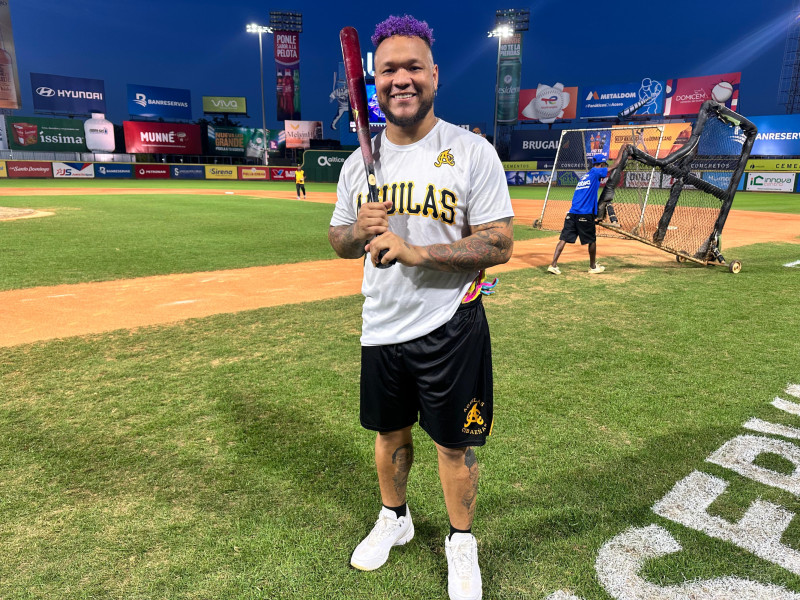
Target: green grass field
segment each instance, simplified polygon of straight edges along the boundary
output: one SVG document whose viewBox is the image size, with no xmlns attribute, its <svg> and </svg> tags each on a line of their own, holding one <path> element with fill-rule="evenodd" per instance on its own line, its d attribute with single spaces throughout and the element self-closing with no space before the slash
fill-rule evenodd
<svg viewBox="0 0 800 600">
<path fill-rule="evenodd" d="M 335 300 L 221 315 L 182 323 L 0 349 L 0 599 L 397 599 L 446 597 L 446 567 L 442 540 L 448 531 L 431 442 L 419 431 L 408 495 L 417 533 L 412 543 L 394 550 L 386 566 L 369 574 L 350 569 L 348 556 L 375 520 L 380 501 L 372 463 L 373 436 L 358 426 L 360 295 Z M 587 600 L 612 598 L 599 584 L 594 564 L 601 546 L 628 528 L 659 524 L 680 541 L 683 551 L 646 563 L 641 575 L 660 587 L 690 580 L 736 576 L 800 591 L 800 576 L 734 546 L 654 515 L 652 506 L 694 469 L 728 480 L 730 487 L 708 511 L 733 523 L 759 498 L 798 513 L 799 497 L 704 461 L 724 443 L 745 432 L 741 425 L 752 416 L 800 428 L 800 420 L 769 406 L 791 383 L 800 385 L 800 299 L 797 270 L 782 265 L 800 259 L 800 244 L 764 244 L 736 249 L 747 268 L 740 274 L 670 261 L 651 267 L 625 258 L 609 259 L 605 275 L 590 279 L 581 268 L 556 279 L 537 268 L 503 274 L 496 294 L 485 299 L 493 337 L 496 407 L 494 434 L 478 454 L 482 472 L 475 525 L 486 599 L 542 599 L 562 588 Z M 2 206 L 58 207 L 58 217 L 0 223 L 1 288 L 332 258 L 325 235 L 332 206 L 223 196 L 96 196 L 0 198 Z M 772 453 L 757 463 L 790 475 L 793 467 Z M 780 542 L 800 548 L 800 524 L 794 519 Z"/>
</svg>

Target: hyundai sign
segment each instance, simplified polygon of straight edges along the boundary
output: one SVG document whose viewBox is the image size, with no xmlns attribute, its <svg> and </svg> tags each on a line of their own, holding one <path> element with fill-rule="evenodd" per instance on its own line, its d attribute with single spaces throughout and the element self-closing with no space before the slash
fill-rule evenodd
<svg viewBox="0 0 800 600">
<path fill-rule="evenodd" d="M 103 80 L 79 78 L 37 73 L 30 73 L 33 96 L 33 107 L 35 111 L 70 114 L 75 115 L 87 115 L 93 113 L 106 113 L 106 106 Z"/>
<path fill-rule="evenodd" d="M 169 120 L 192 120 L 192 115 L 190 90 L 139 85 L 129 83 L 127 87 L 128 105 L 128 111 L 131 116 L 162 118 Z"/>
</svg>

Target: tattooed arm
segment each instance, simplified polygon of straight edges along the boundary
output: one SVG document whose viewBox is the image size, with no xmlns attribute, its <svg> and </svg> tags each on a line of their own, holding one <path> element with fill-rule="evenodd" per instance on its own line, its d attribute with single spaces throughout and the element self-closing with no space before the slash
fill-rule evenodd
<svg viewBox="0 0 800 600">
<path fill-rule="evenodd" d="M 359 258 L 365 254 L 365 246 L 369 240 L 375 236 L 385 232 L 388 228 L 388 219 L 387 212 L 392 206 L 391 201 L 364 204 L 360 208 L 356 222 L 349 225 L 331 226 L 329 230 L 329 242 L 340 258 Z"/>
<path fill-rule="evenodd" d="M 474 271 L 505 263 L 510 259 L 513 247 L 513 231 L 512 218 L 507 218 L 471 227 L 471 235 L 450 244 L 435 244 L 427 246 L 414 246 L 389 231 L 366 246 L 374 265 L 381 250 L 389 249 L 382 262 L 390 262 L 394 257 L 402 264 L 452 272 Z"/>
</svg>

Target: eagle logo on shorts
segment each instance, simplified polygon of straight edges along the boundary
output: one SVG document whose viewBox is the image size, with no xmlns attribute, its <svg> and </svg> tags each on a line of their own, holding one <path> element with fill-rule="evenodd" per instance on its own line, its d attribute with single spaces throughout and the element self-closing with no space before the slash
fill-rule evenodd
<svg viewBox="0 0 800 600">
<path fill-rule="evenodd" d="M 446 164 L 451 166 L 455 166 L 454 158 L 450 152 L 450 148 L 441 152 L 438 156 L 437 160 L 433 165 L 438 168 Z"/>
<path fill-rule="evenodd" d="M 469 427 L 471 424 L 484 425 L 484 420 L 481 415 L 479 410 L 477 404 L 474 404 L 467 415 L 465 424 L 464 425 L 465 428 Z"/>
</svg>

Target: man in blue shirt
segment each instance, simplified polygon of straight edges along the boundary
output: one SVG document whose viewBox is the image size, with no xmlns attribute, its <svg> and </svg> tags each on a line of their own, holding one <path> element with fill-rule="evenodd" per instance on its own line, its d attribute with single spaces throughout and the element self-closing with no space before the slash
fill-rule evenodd
<svg viewBox="0 0 800 600">
<path fill-rule="evenodd" d="M 607 177 L 618 165 L 608 170 L 608 157 L 603 153 L 592 156 L 593 166 L 579 181 L 574 191 L 571 208 L 566 216 L 563 228 L 551 264 L 548 268 L 549 273 L 559 275 L 561 272 L 557 265 L 557 261 L 566 243 L 574 243 L 579 237 L 582 246 L 588 244 L 590 263 L 589 273 L 597 274 L 604 271 L 606 267 L 596 264 L 596 232 L 595 221 L 598 205 L 598 193 L 601 180 Z"/>
</svg>

